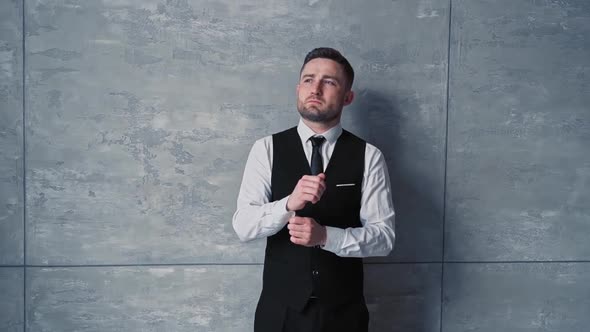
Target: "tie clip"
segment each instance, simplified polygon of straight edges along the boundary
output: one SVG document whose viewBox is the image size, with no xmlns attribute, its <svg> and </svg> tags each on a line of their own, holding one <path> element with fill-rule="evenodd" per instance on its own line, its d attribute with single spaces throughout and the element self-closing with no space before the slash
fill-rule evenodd
<svg viewBox="0 0 590 332">
<path fill-rule="evenodd" d="M 336 187 L 342 187 L 353 186 L 356 184 L 354 183 L 344 183 L 342 184 L 336 184 Z"/>
</svg>

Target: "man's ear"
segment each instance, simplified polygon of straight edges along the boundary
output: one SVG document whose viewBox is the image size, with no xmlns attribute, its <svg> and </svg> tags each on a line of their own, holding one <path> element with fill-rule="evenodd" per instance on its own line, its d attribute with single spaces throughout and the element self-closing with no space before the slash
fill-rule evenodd
<svg viewBox="0 0 590 332">
<path fill-rule="evenodd" d="M 350 91 L 346 92 L 344 100 L 344 106 L 346 106 L 352 103 L 354 99 L 355 94 L 354 93 L 352 90 L 348 90 Z"/>
</svg>

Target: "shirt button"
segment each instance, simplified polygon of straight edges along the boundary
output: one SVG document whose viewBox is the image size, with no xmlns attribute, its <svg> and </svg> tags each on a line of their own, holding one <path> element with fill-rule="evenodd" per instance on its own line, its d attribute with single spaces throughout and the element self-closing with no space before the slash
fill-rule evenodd
<svg viewBox="0 0 590 332">
<path fill-rule="evenodd" d="M 312 275 L 316 276 L 319 275 L 319 271 L 315 270 L 313 270 L 312 273 Z"/>
</svg>

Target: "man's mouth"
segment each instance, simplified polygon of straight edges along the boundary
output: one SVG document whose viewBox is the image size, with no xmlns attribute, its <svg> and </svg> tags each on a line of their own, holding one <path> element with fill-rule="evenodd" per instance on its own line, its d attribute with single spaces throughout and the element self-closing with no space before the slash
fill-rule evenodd
<svg viewBox="0 0 590 332">
<path fill-rule="evenodd" d="M 315 99 L 308 99 L 307 101 L 308 103 L 312 103 L 321 104 L 322 102 L 321 100 Z"/>
</svg>

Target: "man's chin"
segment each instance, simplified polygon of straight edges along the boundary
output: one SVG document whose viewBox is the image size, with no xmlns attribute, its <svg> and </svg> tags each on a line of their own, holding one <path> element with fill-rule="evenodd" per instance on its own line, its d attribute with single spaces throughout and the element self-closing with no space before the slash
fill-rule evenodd
<svg viewBox="0 0 590 332">
<path fill-rule="evenodd" d="M 315 108 L 312 110 L 309 108 L 305 108 L 307 109 L 303 111 L 299 111 L 300 114 L 303 119 L 316 123 L 329 123 L 336 119 L 338 115 L 332 116 L 329 114 L 324 113 L 320 110 Z"/>
<path fill-rule="evenodd" d="M 321 105 L 317 103 L 306 103 L 304 107 L 304 110 L 310 111 L 308 110 L 314 110 L 316 112 L 322 112 Z"/>
</svg>

